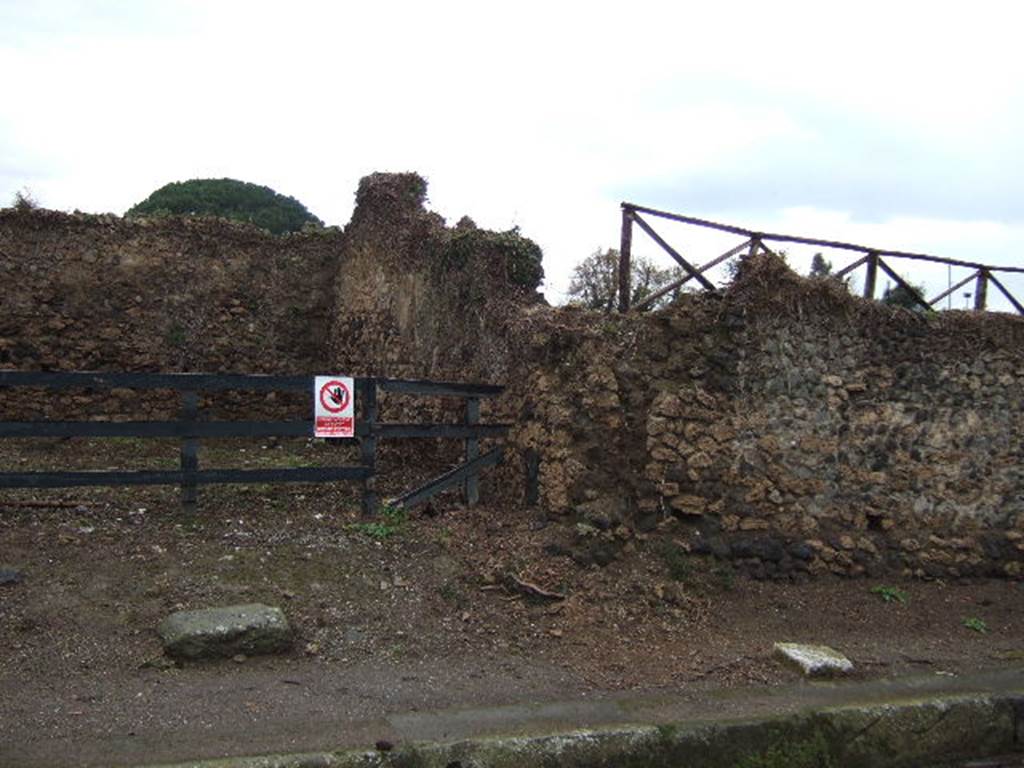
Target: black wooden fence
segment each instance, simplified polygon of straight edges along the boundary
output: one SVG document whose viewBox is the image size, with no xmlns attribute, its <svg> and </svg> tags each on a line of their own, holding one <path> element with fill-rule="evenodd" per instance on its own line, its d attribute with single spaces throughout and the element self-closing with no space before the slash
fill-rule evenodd
<svg viewBox="0 0 1024 768">
<path fill-rule="evenodd" d="M 931 309 L 954 292 L 973 282 L 974 310 L 986 310 L 989 284 L 999 290 L 1019 314 L 1024 314 L 1024 306 L 997 277 L 997 273 L 1024 274 L 1024 268 L 987 265 L 917 253 L 882 249 L 842 242 L 788 235 L 766 233 L 623 202 L 618 280 L 619 312 L 650 308 L 661 298 L 693 279 L 710 292 L 717 289 L 704 275 L 708 270 L 741 254 L 753 255 L 760 250 L 771 252 L 766 243 L 773 242 L 816 246 L 861 253 L 862 257 L 834 273 L 831 277 L 841 279 L 861 267 L 865 268 L 863 296 L 870 299 L 875 297 L 877 273 L 880 269 L 899 286 L 914 303 L 926 309 Z M 674 259 L 684 271 L 684 276 L 662 287 L 633 306 L 631 300 L 631 254 L 634 223 Z M 653 228 L 644 216 L 655 217 L 745 237 L 744 242 L 699 266 L 686 259 Z M 883 258 L 938 263 L 972 270 L 969 275 L 929 300 L 895 271 Z"/>
<path fill-rule="evenodd" d="M 453 469 L 388 502 L 395 506 L 411 507 L 450 487 L 461 484 L 467 502 L 474 505 L 479 500 L 479 470 L 502 461 L 502 446 L 480 453 L 480 439 L 505 437 L 508 424 L 480 424 L 480 400 L 500 394 L 504 387 L 494 385 L 360 377 L 355 378 L 355 431 L 360 449 L 359 465 L 255 469 L 199 469 L 198 444 L 202 438 L 249 437 L 313 437 L 314 376 L 175 373 L 177 374 L 0 371 L 0 387 L 38 387 L 52 390 L 97 389 L 169 390 L 178 393 L 181 403 L 180 418 L 172 421 L 0 421 L 0 438 L 57 437 L 104 437 L 180 438 L 180 468 L 176 470 L 148 470 L 25 472 L 0 471 L 0 488 L 50 488 L 83 486 L 180 485 L 182 503 L 187 510 L 196 507 L 198 485 L 234 483 L 318 483 L 340 481 L 361 481 L 363 515 L 374 515 L 378 506 L 376 483 L 377 440 L 404 438 L 451 438 L 465 441 L 465 461 Z M 309 394 L 309 419 L 288 421 L 201 421 L 198 392 L 230 391 L 297 392 Z M 426 424 L 382 423 L 378 421 L 378 391 L 415 396 L 452 397 L 465 399 L 465 412 L 462 424 Z"/>
</svg>

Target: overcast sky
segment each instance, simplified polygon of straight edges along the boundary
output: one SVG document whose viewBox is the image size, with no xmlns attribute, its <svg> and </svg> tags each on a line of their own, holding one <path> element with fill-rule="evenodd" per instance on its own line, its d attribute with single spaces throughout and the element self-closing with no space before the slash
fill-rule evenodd
<svg viewBox="0 0 1024 768">
<path fill-rule="evenodd" d="M 1005 265 L 1024 265 L 1024 54 L 1021 39 L 1024 5 L 1012 2 L 871 2 L 629 3 L 343 2 L 0 0 L 0 205 L 26 187 L 47 208 L 120 213 L 169 181 L 226 176 L 262 184 L 298 199 L 329 224 L 346 224 L 359 178 L 373 171 L 418 171 L 430 181 L 430 206 L 452 222 L 466 213 L 490 229 L 517 225 L 544 248 L 548 298 L 559 301 L 574 264 L 598 248 L 618 245 L 619 203 L 625 200 L 763 230 L 824 237 Z M 701 263 L 738 242 L 673 227 L 662 228 L 677 249 Z M 903 271 L 935 294 L 947 284 L 947 270 L 914 264 Z M 790 248 L 790 261 L 805 271 L 811 251 Z M 638 234 L 637 250 L 667 261 Z M 836 267 L 854 258 L 836 253 Z M 1010 280 L 1021 298 L 1024 280 Z"/>
</svg>

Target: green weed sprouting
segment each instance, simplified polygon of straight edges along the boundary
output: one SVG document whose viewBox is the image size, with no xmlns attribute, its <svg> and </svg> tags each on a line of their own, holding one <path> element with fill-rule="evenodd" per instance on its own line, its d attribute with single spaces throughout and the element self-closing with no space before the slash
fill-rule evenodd
<svg viewBox="0 0 1024 768">
<path fill-rule="evenodd" d="M 983 634 L 988 633 L 988 627 L 985 621 L 977 617 L 967 617 L 969 618 L 964 618 L 962 622 L 963 626 L 973 631 Z"/>
<path fill-rule="evenodd" d="M 377 540 L 385 540 L 400 532 L 408 520 L 408 513 L 404 508 L 385 505 L 381 510 L 380 515 L 381 519 L 373 522 L 362 522 L 353 524 L 351 529 Z"/>
<path fill-rule="evenodd" d="M 870 590 L 872 594 L 879 595 L 885 603 L 891 603 L 896 602 L 899 603 L 905 603 L 909 601 L 909 596 L 907 592 L 896 587 L 890 586 L 879 585 L 874 587 Z"/>
</svg>

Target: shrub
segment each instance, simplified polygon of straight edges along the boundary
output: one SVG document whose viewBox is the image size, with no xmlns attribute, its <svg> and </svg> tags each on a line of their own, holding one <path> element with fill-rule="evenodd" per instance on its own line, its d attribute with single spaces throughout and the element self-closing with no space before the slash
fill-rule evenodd
<svg viewBox="0 0 1024 768">
<path fill-rule="evenodd" d="M 226 178 L 222 179 L 195 179 L 183 182 L 173 182 L 155 191 L 148 197 L 125 212 L 126 218 L 145 216 L 156 217 L 172 215 L 193 216 L 197 215 L 216 216 L 253 224 L 274 234 L 297 232 L 310 223 L 322 227 L 324 223 L 308 211 L 305 206 L 293 198 L 281 195 L 268 187 Z"/>
<path fill-rule="evenodd" d="M 12 206 L 15 210 L 24 212 L 38 209 L 40 207 L 38 201 L 27 187 L 16 192 L 12 200 Z"/>
<path fill-rule="evenodd" d="M 538 288 L 543 278 L 542 251 L 536 243 L 520 234 L 518 227 L 502 232 L 495 232 L 462 225 L 453 232 L 444 249 L 442 256 L 445 266 L 451 268 L 461 268 L 468 264 L 473 254 L 482 254 L 488 257 L 504 259 L 506 267 L 506 276 L 511 283 L 532 290 Z"/>
</svg>

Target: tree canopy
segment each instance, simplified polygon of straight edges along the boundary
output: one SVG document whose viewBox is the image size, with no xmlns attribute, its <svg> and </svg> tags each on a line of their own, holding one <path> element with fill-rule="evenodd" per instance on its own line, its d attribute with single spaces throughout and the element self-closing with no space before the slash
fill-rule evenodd
<svg viewBox="0 0 1024 768">
<path fill-rule="evenodd" d="M 574 268 L 568 291 L 569 303 L 611 313 L 615 306 L 617 298 L 620 255 L 617 249 L 599 249 L 586 258 Z M 645 257 L 633 254 L 631 260 L 631 305 L 635 305 L 669 283 L 684 276 L 684 272 L 681 267 L 661 268 Z M 683 289 L 678 288 L 661 298 L 652 308 L 659 308 L 676 300 Z"/>
<path fill-rule="evenodd" d="M 892 306 L 897 306 L 919 312 L 928 309 L 919 303 L 912 293 L 901 285 L 897 284 L 895 285 L 887 286 L 881 299 L 882 303 Z M 925 289 L 922 285 L 912 284 L 913 289 L 920 295 L 924 296 Z"/>
<path fill-rule="evenodd" d="M 268 187 L 231 179 L 197 179 L 181 182 L 172 182 L 160 188 L 125 213 L 125 217 L 182 215 L 188 216 L 201 215 L 222 217 L 254 224 L 275 234 L 280 234 L 299 231 L 308 223 L 323 227 L 323 222 L 296 199 L 278 193 Z"/>
<path fill-rule="evenodd" d="M 809 275 L 812 277 L 826 277 L 831 275 L 832 271 L 832 262 L 826 258 L 819 252 L 814 254 L 811 265 Z"/>
</svg>

